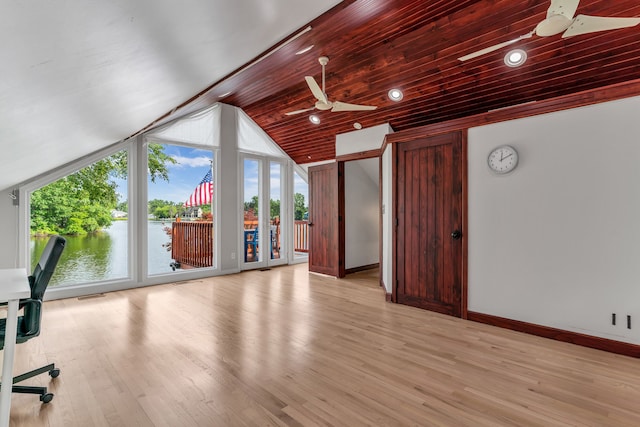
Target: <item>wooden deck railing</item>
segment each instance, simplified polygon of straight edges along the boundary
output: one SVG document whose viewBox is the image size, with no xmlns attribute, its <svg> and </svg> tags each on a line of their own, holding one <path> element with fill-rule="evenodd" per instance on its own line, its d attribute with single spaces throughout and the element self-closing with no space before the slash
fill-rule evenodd
<svg viewBox="0 0 640 427">
<path fill-rule="evenodd" d="M 309 250 L 308 221 L 296 220 L 294 223 L 294 252 L 308 252 Z"/>
<path fill-rule="evenodd" d="M 172 240 L 171 244 L 172 252 L 172 258 L 177 262 L 184 266 L 203 267 L 211 267 L 213 264 L 213 226 L 212 222 L 172 222 Z"/>
<path fill-rule="evenodd" d="M 173 222 L 171 232 L 171 248 L 172 258 L 184 268 L 188 266 L 197 267 L 211 267 L 213 264 L 213 223 L 210 221 L 199 221 L 191 222 L 188 221 L 184 222 Z M 294 252 L 300 252 L 305 253 L 309 251 L 308 242 L 308 221 L 294 221 Z M 279 241 L 280 237 L 279 227 L 277 227 L 276 232 L 274 236 L 275 240 L 272 250 L 280 256 L 279 251 L 280 245 Z M 248 220 L 244 225 L 245 230 L 254 228 L 258 225 Z"/>
</svg>

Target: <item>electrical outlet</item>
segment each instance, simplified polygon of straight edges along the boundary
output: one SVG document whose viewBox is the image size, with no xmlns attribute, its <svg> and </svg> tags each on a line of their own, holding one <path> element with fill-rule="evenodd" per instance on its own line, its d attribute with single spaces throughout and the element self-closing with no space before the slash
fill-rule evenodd
<svg viewBox="0 0 640 427">
<path fill-rule="evenodd" d="M 231 259 L 234 260 L 235 260 L 236 256 L 236 253 L 235 252 L 231 252 Z"/>
</svg>

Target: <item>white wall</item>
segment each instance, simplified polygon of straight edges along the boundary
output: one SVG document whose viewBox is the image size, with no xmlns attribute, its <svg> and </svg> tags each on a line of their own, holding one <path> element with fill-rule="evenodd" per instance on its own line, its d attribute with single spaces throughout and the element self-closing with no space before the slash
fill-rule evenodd
<svg viewBox="0 0 640 427">
<path fill-rule="evenodd" d="M 373 158 L 355 161 L 345 162 L 345 268 L 350 269 L 379 263 L 379 172 L 379 158 Z M 369 173 L 372 169 L 377 173 L 376 180 L 372 179 Z"/>
<path fill-rule="evenodd" d="M 582 108 L 469 129 L 469 310 L 640 345 L 640 142 L 640 121 L 637 114 L 640 109 L 640 96 Z M 494 176 L 487 167 L 487 155 L 493 147 L 509 143 L 520 152 L 520 164 L 514 172 L 506 176 Z M 611 313 L 617 313 L 618 326 L 611 326 Z M 626 315 L 632 315 L 632 330 L 626 328 Z"/>
<path fill-rule="evenodd" d="M 345 191 L 346 241 L 345 246 L 346 256 L 345 265 L 347 269 L 376 263 L 380 263 L 379 244 L 379 218 L 380 212 L 379 189 L 379 176 L 372 179 L 375 184 L 375 197 L 371 188 L 367 190 L 368 194 L 365 199 L 363 190 L 358 193 L 356 188 L 349 189 L 350 182 L 348 168 L 353 161 L 345 163 Z M 381 148 L 386 135 L 394 131 L 388 123 L 367 128 L 336 135 L 336 155 L 340 156 L 374 150 Z M 360 201 L 360 206 L 366 206 L 367 212 L 371 217 L 366 220 L 369 224 L 364 223 L 360 226 L 369 230 L 373 230 L 373 222 L 375 213 L 375 225 L 376 240 L 369 242 L 370 248 L 363 253 L 361 248 L 354 242 L 364 238 L 360 234 L 356 234 L 356 229 L 349 231 L 349 225 L 353 215 L 359 215 L 362 208 L 356 209 L 357 204 L 355 200 Z M 391 171 L 389 167 L 385 174 L 383 170 L 383 181 L 391 182 Z M 390 238 L 383 239 L 383 252 L 390 250 Z M 375 158 L 375 169 L 379 171 L 379 159 Z M 390 264 L 387 270 L 390 278 L 391 270 Z M 349 211 L 350 203 L 354 208 L 353 212 Z M 373 248 L 375 243 L 376 252 L 374 257 Z M 386 292 L 391 292 L 389 284 Z M 385 283 L 391 283 L 389 278 Z M 371 171 L 371 166 L 366 169 Z M 384 241 L 388 242 L 384 247 Z M 390 201 L 387 206 L 391 206 Z M 375 202 L 375 212 L 373 204 Z M 390 257 L 387 261 L 390 263 Z M 385 270 L 383 266 L 383 275 Z"/>
<path fill-rule="evenodd" d="M 11 190 L 7 189 L 0 192 L 0 236 L 3 236 L 0 240 L 0 268 L 13 268 L 18 267 L 17 258 L 18 244 L 17 246 L 18 232 L 18 211 L 17 206 L 13 206 L 13 200 L 10 198 Z"/>
<path fill-rule="evenodd" d="M 336 156 L 356 153 L 378 149 L 380 149 L 384 141 L 385 136 L 393 131 L 389 124 L 383 124 L 364 129 L 336 135 Z"/>
<path fill-rule="evenodd" d="M 237 108 L 221 103 L 221 117 L 220 138 L 221 144 L 220 157 L 220 181 L 217 187 L 220 193 L 218 210 L 219 208 L 220 218 L 216 223 L 216 228 L 219 232 L 220 239 L 219 243 L 220 253 L 219 265 L 222 272 L 238 270 L 241 254 L 238 245 L 241 216 L 239 211 L 240 201 L 239 191 L 238 156 L 237 149 L 238 145 L 237 126 Z"/>
</svg>

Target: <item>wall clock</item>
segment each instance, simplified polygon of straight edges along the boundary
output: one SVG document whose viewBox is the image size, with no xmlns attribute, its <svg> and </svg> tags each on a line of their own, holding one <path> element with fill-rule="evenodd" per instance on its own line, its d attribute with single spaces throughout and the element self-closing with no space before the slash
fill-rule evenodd
<svg viewBox="0 0 640 427">
<path fill-rule="evenodd" d="M 494 172 L 498 174 L 505 174 L 514 170 L 518 163 L 518 154 L 515 148 L 508 145 L 504 145 L 495 148 L 490 152 L 487 160 L 489 168 Z"/>
</svg>

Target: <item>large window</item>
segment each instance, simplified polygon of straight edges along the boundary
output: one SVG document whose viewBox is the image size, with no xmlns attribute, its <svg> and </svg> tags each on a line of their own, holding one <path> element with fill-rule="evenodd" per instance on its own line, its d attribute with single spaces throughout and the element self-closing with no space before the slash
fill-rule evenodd
<svg viewBox="0 0 640 427">
<path fill-rule="evenodd" d="M 283 151 L 243 112 L 230 106 L 217 105 L 165 124 L 136 137 L 99 151 L 20 187 L 20 199 L 30 202 L 18 204 L 21 241 L 16 263 L 35 265 L 50 234 L 62 234 L 68 242 L 50 286 L 49 297 L 56 298 L 96 293 L 175 280 L 184 280 L 248 268 L 257 268 L 288 263 L 297 255 L 304 255 L 304 243 L 296 243 L 292 236 L 295 218 L 306 219 L 306 189 L 293 200 L 292 162 Z M 223 148 L 220 137 L 234 131 L 237 137 L 237 146 L 230 137 Z M 219 182 L 226 184 L 220 192 Z M 221 114 L 226 109 L 234 114 Z M 296 177 L 296 193 L 300 185 Z"/>
<path fill-rule="evenodd" d="M 50 234 L 61 234 L 67 239 L 67 244 L 49 286 L 56 287 L 92 282 L 124 279 L 129 277 L 129 260 L 128 193 L 127 183 L 128 171 L 128 154 L 126 150 L 122 150 L 40 188 L 31 193 L 29 202 L 30 222 L 30 257 L 32 270 L 38 261 Z"/>
<path fill-rule="evenodd" d="M 210 150 L 172 144 L 149 144 L 148 149 L 149 165 L 153 163 L 154 157 L 163 156 L 168 165 L 166 176 L 154 176 L 150 170 L 148 176 L 147 235 L 148 239 L 147 263 L 149 275 L 164 274 L 179 270 L 210 267 L 214 266 L 213 215 L 213 195 L 214 181 L 213 177 L 214 153 Z"/>
</svg>

